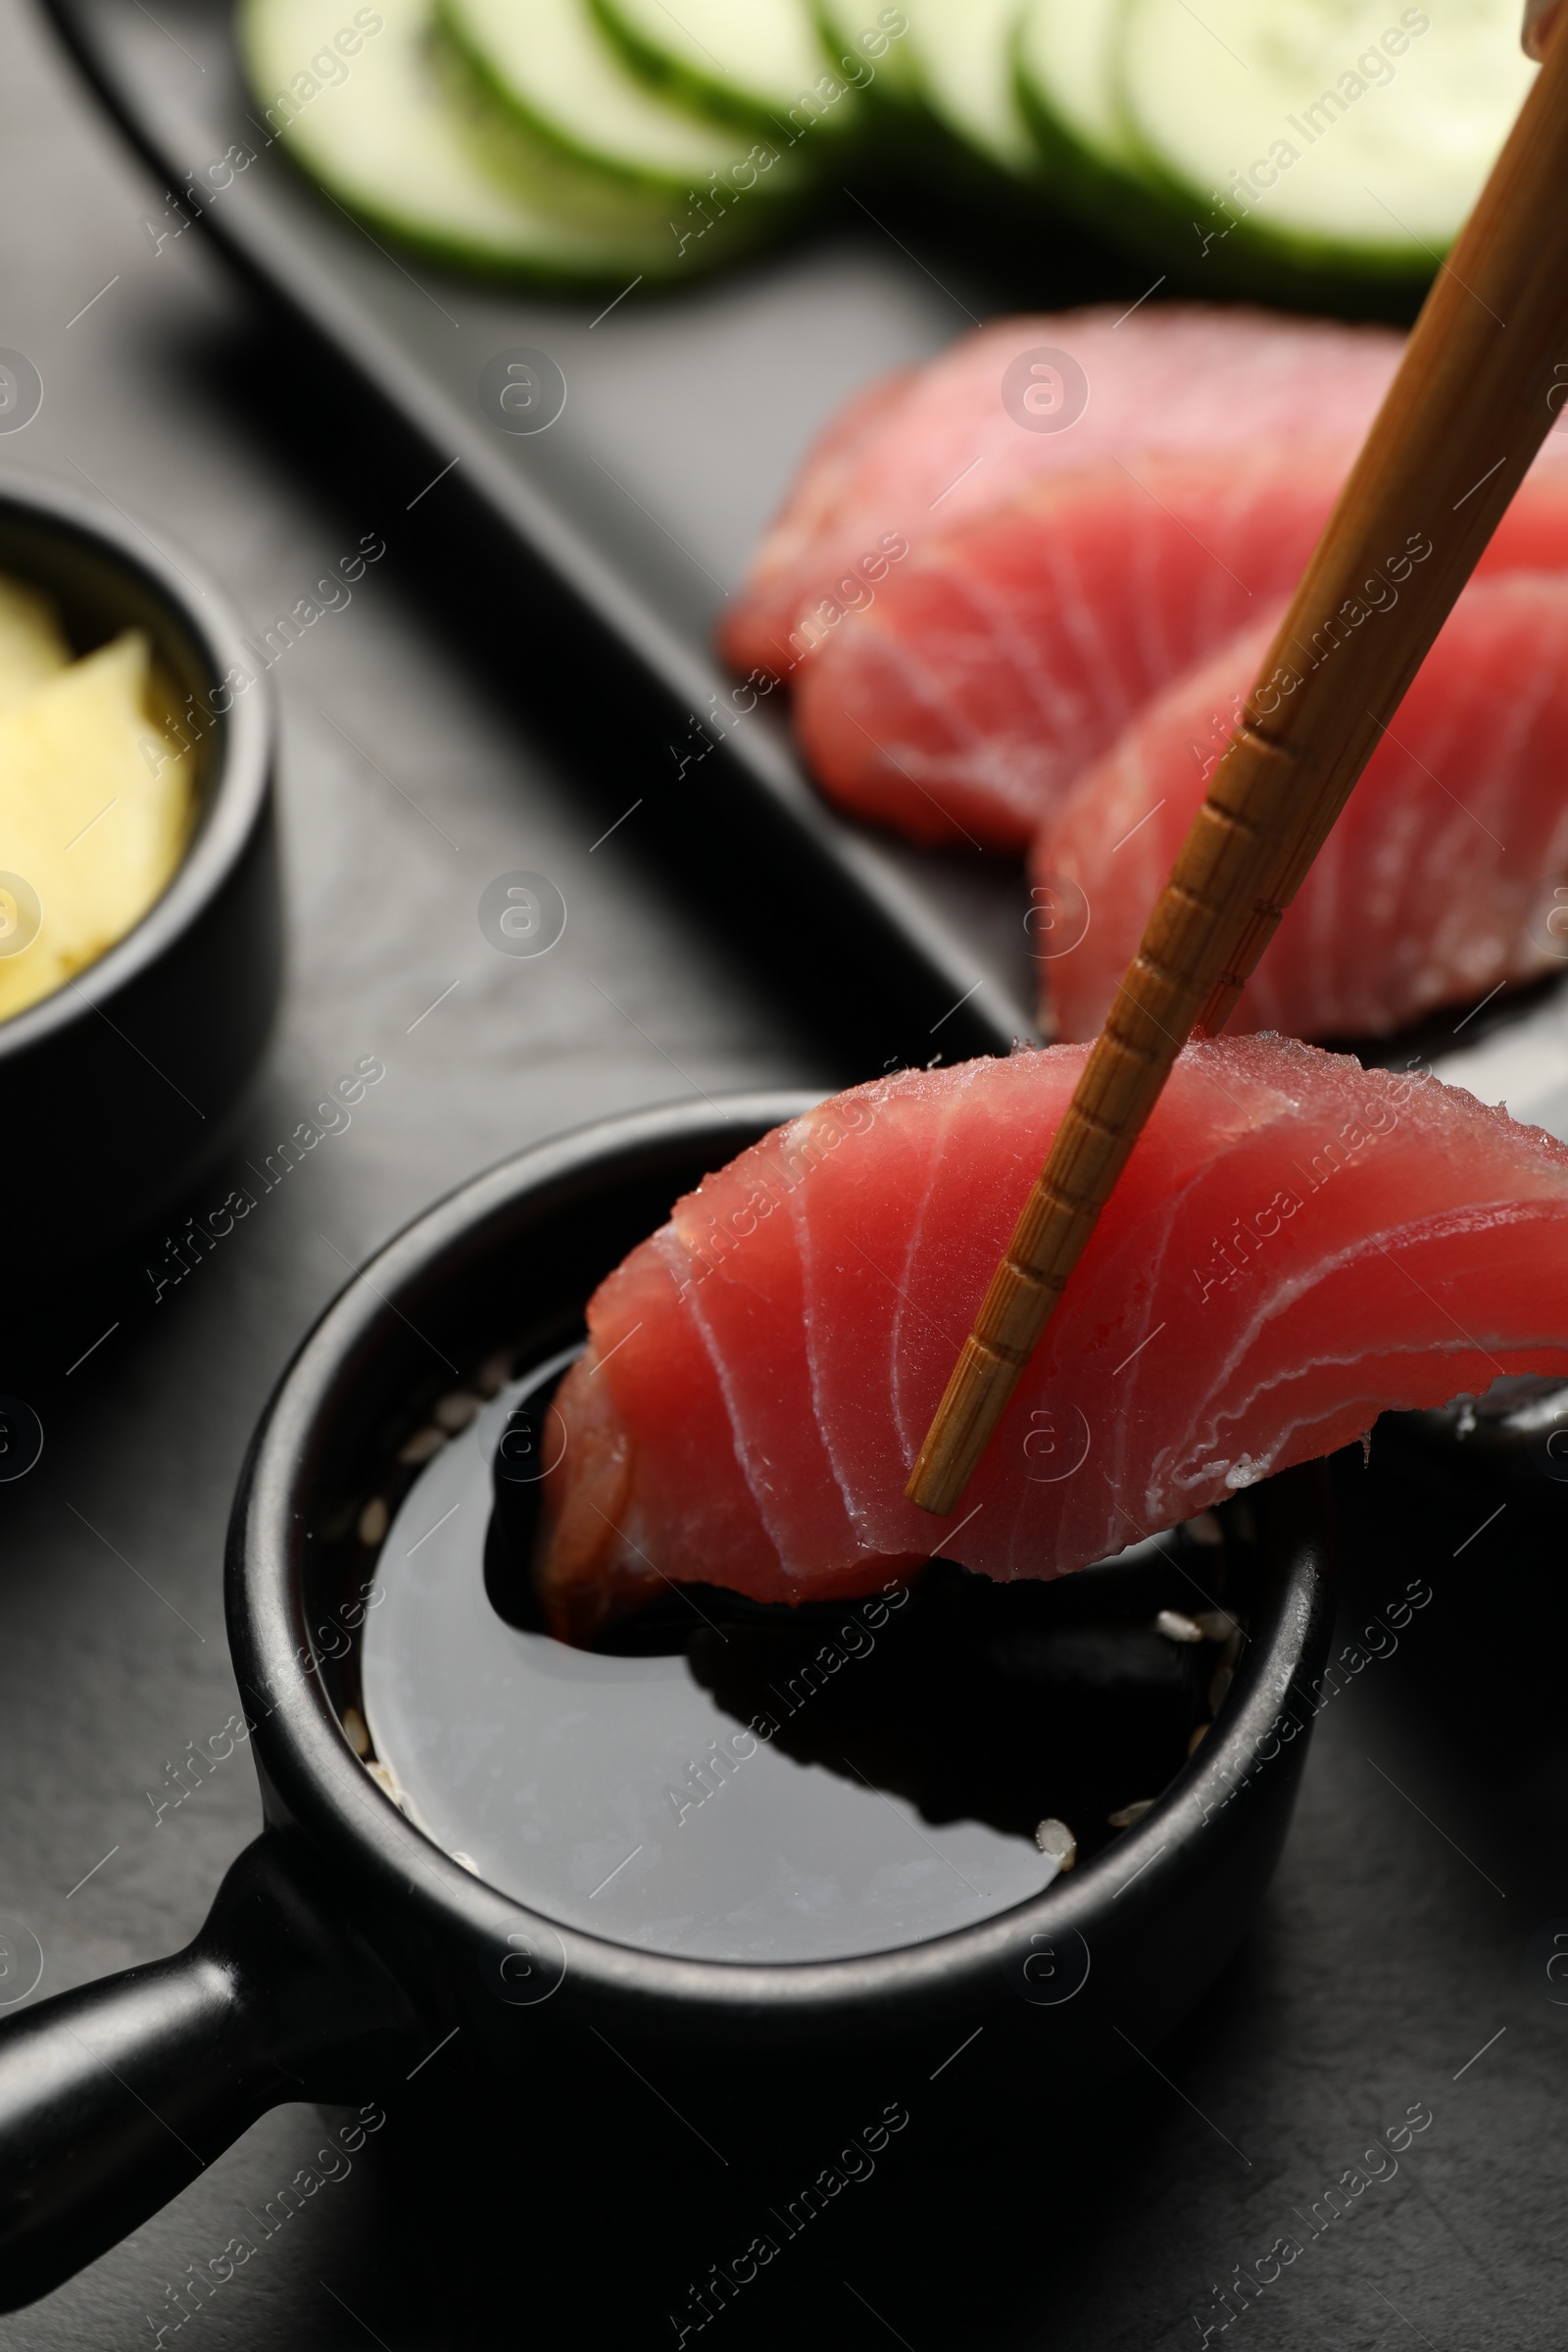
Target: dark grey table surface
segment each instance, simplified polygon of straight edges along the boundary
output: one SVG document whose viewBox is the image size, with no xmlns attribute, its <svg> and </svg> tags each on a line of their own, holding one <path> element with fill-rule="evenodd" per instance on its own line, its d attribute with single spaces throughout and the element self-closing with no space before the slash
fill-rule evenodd
<svg viewBox="0 0 1568 2352">
<path fill-rule="evenodd" d="M 743 955 L 746 929 L 780 921 L 760 876 L 755 904 L 712 920 L 680 858 L 626 830 L 606 846 L 594 687 L 522 643 L 500 685 L 478 592 L 434 500 L 410 514 L 417 459 L 204 248 L 200 228 L 156 249 L 164 205 L 25 7 L 0 5 L 0 338 L 40 368 L 46 402 L 5 461 L 96 484 L 219 574 L 250 621 L 268 619 L 367 529 L 386 536 L 385 562 L 278 666 L 291 965 L 283 1015 L 241 1155 L 284 1131 L 358 1054 L 381 1055 L 387 1079 L 273 1200 L 154 1311 L 131 1262 L 89 1276 L 3 1340 L 49 1407 L 44 1460 L 0 1497 L 0 1913 L 43 1951 L 38 1998 L 183 1942 L 261 1815 L 243 1754 L 159 1817 L 178 1760 L 236 1705 L 222 1631 L 219 1568 L 227 1504 L 248 1433 L 288 1352 L 354 1264 L 432 1198 L 508 1151 L 611 1110 L 745 1084 L 833 1085 L 876 1066 L 879 1008 L 844 1016 Z M 983 2041 L 954 2069 L 890 2084 L 912 2118 L 905 2144 L 712 2328 L 743 2341 L 1130 2348 L 1219 2340 L 1224 2283 L 1288 2238 L 1300 2249 L 1230 2328 L 1259 2347 L 1560 2345 L 1568 2019 L 1544 1971 L 1551 1931 L 1568 1925 L 1568 1761 L 1558 1667 L 1568 1627 L 1550 1534 L 1527 1544 L 1521 1503 L 1466 1544 L 1494 1501 L 1408 1484 L 1343 1465 L 1348 1627 L 1426 1572 L 1435 1603 L 1323 1713 L 1289 1851 L 1259 1923 L 1197 2018 L 1110 2095 L 1070 2111 L 990 2064 Z M 323 2127 L 304 2105 L 273 2113 L 155 2221 L 43 2304 L 0 2322 L 0 2345 L 95 2352 L 160 2340 L 254 2347 L 465 2345 L 514 2326 L 549 2343 L 674 2342 L 668 2314 L 775 2188 L 765 2113 L 723 2170 L 653 2091 L 587 2052 L 564 2091 L 458 2132 L 437 2107 L 394 2115 L 387 2156 L 331 2181 L 179 2328 L 171 2290 L 313 2160 Z M 563 948 L 536 963 L 495 956 L 473 919 L 483 883 L 517 865 L 551 873 L 571 907 Z M 799 2108 L 824 2145 L 855 2126 L 830 2075 L 803 2070 Z M 1364 2152 L 1415 2105 L 1432 2119 L 1376 2180 Z M 1325 2227 L 1325 2192 L 1352 2169 L 1343 2217 Z"/>
</svg>

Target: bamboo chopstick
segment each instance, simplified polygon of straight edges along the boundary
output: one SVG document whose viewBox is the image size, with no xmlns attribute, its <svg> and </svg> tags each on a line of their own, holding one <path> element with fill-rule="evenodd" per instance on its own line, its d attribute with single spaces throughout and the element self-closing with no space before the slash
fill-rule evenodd
<svg viewBox="0 0 1568 2352">
<path fill-rule="evenodd" d="M 938 1406 L 905 1492 L 939 1517 L 955 1510 L 1179 1054 L 1195 1027 L 1221 1028 L 1568 394 L 1568 36 L 1550 42 L 1539 76 L 1449 260 L 1441 267 L 1386 398 L 1298 588 L 1162 893 Z"/>
</svg>

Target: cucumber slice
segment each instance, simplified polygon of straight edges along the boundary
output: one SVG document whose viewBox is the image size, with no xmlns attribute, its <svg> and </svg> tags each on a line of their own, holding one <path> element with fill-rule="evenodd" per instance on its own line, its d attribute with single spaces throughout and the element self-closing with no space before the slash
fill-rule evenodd
<svg viewBox="0 0 1568 2352">
<path fill-rule="evenodd" d="M 576 191 L 549 186 L 544 161 L 508 142 L 507 160 L 517 168 L 514 185 L 479 159 L 495 153 L 495 127 L 467 108 L 440 71 L 431 47 L 428 0 L 378 0 L 346 28 L 361 46 L 346 56 L 341 45 L 346 12 L 339 0 L 243 0 L 236 24 L 240 50 L 254 96 L 271 130 L 315 178 L 350 211 L 445 261 L 475 268 L 590 280 L 631 272 L 667 274 L 676 241 L 648 200 L 621 202 L 618 216 L 575 217 L 567 199 Z M 538 189 L 523 192 L 537 166 Z"/>
<path fill-rule="evenodd" d="M 1019 104 L 1040 152 L 1043 175 L 1052 194 L 1099 235 L 1180 265 L 1198 261 L 1200 241 L 1193 236 L 1187 206 L 1173 206 L 1169 186 L 1147 171 L 1139 144 L 1129 135 L 1119 94 L 1120 46 L 1127 0 L 1026 0 L 1015 56 Z M 1223 287 L 1230 289 L 1234 274 L 1227 272 Z"/>
<path fill-rule="evenodd" d="M 1018 102 L 1013 50 L 1023 0 L 900 0 L 910 25 L 908 37 L 921 96 L 934 117 L 987 162 L 1010 173 L 1029 177 L 1038 172 L 1038 154 Z"/>
<path fill-rule="evenodd" d="M 818 0 L 817 21 L 831 69 L 873 90 L 878 98 L 907 106 L 919 99 L 918 74 L 907 36 L 908 19 L 903 8 L 880 0 Z M 871 76 L 869 84 L 859 80 L 865 73 Z"/>
<path fill-rule="evenodd" d="M 1128 129 L 1180 202 L 1196 213 L 1199 243 L 1276 259 L 1290 267 L 1365 278 L 1409 279 L 1426 275 L 1457 233 L 1536 72 L 1520 53 L 1515 0 L 1443 0 L 1397 9 L 1388 0 L 1204 0 L 1200 16 L 1181 0 L 1130 0 L 1121 34 L 1119 87 Z"/>
<path fill-rule="evenodd" d="M 499 104 L 519 117 L 524 128 L 570 159 L 677 199 L 715 177 L 729 185 L 729 173 L 747 162 L 746 136 L 668 101 L 634 73 L 583 0 L 436 0 L 440 22 Z M 749 184 L 773 192 L 786 173 L 757 178 L 761 157 L 753 154 Z M 797 186 L 803 176 L 798 164 L 786 170 Z"/>
<path fill-rule="evenodd" d="M 1016 66 L 1020 103 L 1054 177 L 1098 187 L 1121 175 L 1136 176 L 1136 150 L 1125 134 L 1118 99 L 1119 37 L 1126 0 L 1027 0 L 1017 33 Z"/>
<path fill-rule="evenodd" d="M 816 21 L 808 0 L 679 0 L 673 9 L 661 0 L 592 0 L 599 14 L 635 65 L 652 81 L 713 116 L 745 125 L 775 125 L 800 131 L 816 122 L 846 125 L 855 111 L 853 93 L 841 76 L 832 76 Z"/>
<path fill-rule="evenodd" d="M 481 100 L 464 75 L 444 65 L 428 0 L 376 0 L 351 18 L 342 0 L 242 0 L 236 30 L 252 92 L 270 127 L 306 171 L 351 213 L 446 263 L 469 269 L 581 284 L 662 279 L 721 257 L 735 242 L 723 220 L 695 246 L 689 222 L 669 220 L 666 205 L 620 180 L 566 165 Z M 361 45 L 345 55 L 345 31 Z M 755 220 L 765 208 L 738 207 Z"/>
</svg>

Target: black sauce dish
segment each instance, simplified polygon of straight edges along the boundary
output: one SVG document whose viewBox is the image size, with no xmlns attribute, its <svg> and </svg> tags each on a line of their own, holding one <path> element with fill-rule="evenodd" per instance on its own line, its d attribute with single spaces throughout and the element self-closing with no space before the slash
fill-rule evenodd
<svg viewBox="0 0 1568 2352">
<path fill-rule="evenodd" d="M 435 1748 L 465 1757 L 490 1735 L 478 1686 L 508 1642 L 531 1645 L 564 1717 L 624 1672 L 631 1698 L 723 1680 L 671 1657 L 668 1628 L 640 1662 L 564 1649 L 510 1623 L 476 1419 L 442 1449 L 454 1394 L 494 1389 L 490 1425 L 580 1338 L 584 1302 L 600 1278 L 705 1173 L 806 1104 L 803 1098 L 754 1095 L 626 1116 L 536 1148 L 471 1182 L 388 1244 L 327 1310 L 284 1375 L 253 1441 L 231 1517 L 226 1594 L 232 1658 L 265 1801 L 266 1829 L 228 1872 L 202 1934 L 181 1953 L 47 2000 L 0 2025 L 0 2306 L 12 2310 L 45 2292 L 139 2224 L 272 2104 L 424 2095 L 441 2065 L 454 2101 L 509 2084 L 527 2099 L 536 2142 L 592 2034 L 651 2079 L 686 2083 L 705 2066 L 745 2084 L 750 2097 L 817 2051 L 835 2073 L 872 2050 L 941 2049 L 986 2029 L 1043 2119 L 1077 2085 L 1101 2089 L 1169 2031 L 1209 1985 L 1254 1917 L 1288 1828 L 1330 1626 L 1325 1483 L 1316 1465 L 1266 1481 L 1207 1523 L 1200 1550 L 1163 1541 L 1037 1592 L 1077 1609 L 1064 1650 L 1044 1620 L 1018 1634 L 1019 1592 L 939 1565 L 907 1608 L 982 1619 L 993 1656 L 1054 1658 L 1105 1654 L 1081 1620 L 1096 1589 L 1143 1613 L 1131 1646 L 1147 1662 L 1152 1597 L 1198 1609 L 1218 1590 L 1247 1623 L 1246 1639 L 1221 1684 L 1204 1661 L 1198 1713 L 1214 1717 L 1190 1753 L 1184 1733 L 1143 1816 L 1046 1885 L 944 1929 L 806 1959 L 714 1958 L 662 1928 L 629 1936 L 584 1878 L 573 1909 L 510 1892 L 416 1825 L 369 1744 L 392 1675 L 424 1673 L 446 1620 L 400 1617 L 399 1592 L 435 1590 L 434 1558 L 462 1516 L 408 1540 L 421 1474 L 466 1475 L 473 1521 L 452 1653 L 472 1678 Z M 798 1754 L 741 1767 L 764 1794 L 767 1772 L 815 1802 L 828 1776 Z M 931 1843 L 956 1806 L 935 1804 L 883 1833 Z M 833 1788 L 885 1824 L 889 1797 L 843 1775 Z M 708 1814 L 760 1801 L 735 1787 Z M 565 1809 L 572 1793 L 561 1780 L 542 1801 Z M 1031 1838 L 1005 1849 L 1044 1868 Z"/>
<path fill-rule="evenodd" d="M 129 626 L 146 631 L 169 716 L 168 740 L 194 750 L 197 810 L 182 860 L 162 895 L 128 933 L 69 983 L 0 1023 L 0 1078 L 11 1143 L 5 1191 L 12 1236 L 25 1241 L 24 1281 L 79 1265 L 149 1224 L 224 1147 L 257 1068 L 275 1010 L 282 966 L 282 931 L 271 780 L 273 725 L 270 687 L 221 593 L 188 561 L 108 503 L 32 474 L 0 475 L 0 568 L 54 597 L 74 654 L 87 653 Z"/>
</svg>

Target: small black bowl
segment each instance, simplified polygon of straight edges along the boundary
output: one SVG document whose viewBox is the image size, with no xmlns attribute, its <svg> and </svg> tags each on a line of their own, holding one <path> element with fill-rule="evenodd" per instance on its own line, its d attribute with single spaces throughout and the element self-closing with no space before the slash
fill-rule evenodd
<svg viewBox="0 0 1568 2352">
<path fill-rule="evenodd" d="M 8 1112 L 7 1200 L 12 1239 L 24 1248 L 28 1277 L 93 1256 L 150 1222 L 225 1145 L 260 1058 L 276 1005 L 282 963 L 281 910 L 271 794 L 272 719 L 270 685 L 220 592 L 117 509 L 42 479 L 8 476 L 0 485 L 0 568 L 54 596 L 74 653 L 88 653 L 126 627 L 142 627 L 195 754 L 198 810 L 186 853 L 164 894 L 127 934 L 71 983 L 0 1023 L 0 1089 Z"/>
<path fill-rule="evenodd" d="M 372 1586 L 391 1466 L 416 1461 L 457 1384 L 497 1355 L 535 1366 L 571 1342 L 594 1285 L 706 1173 L 806 1104 L 803 1097 L 753 1096 L 622 1117 L 530 1152 L 470 1183 L 395 1239 L 330 1306 L 281 1381 L 249 1452 L 231 1523 L 226 1591 L 230 1640 L 268 1827 L 230 1871 L 199 1937 L 183 1953 L 44 2002 L 0 2026 L 0 2305 L 11 2310 L 46 2291 L 145 2219 L 265 2110 L 287 2099 L 359 2100 L 384 2082 L 396 2096 L 440 2048 L 453 2091 L 517 2081 L 538 2141 L 589 2026 L 635 2066 L 722 2067 L 752 2094 L 829 2047 L 834 2069 L 940 2031 L 1004 2043 L 1044 2124 L 1073 2084 L 1105 2082 L 1172 2028 L 1208 1985 L 1250 1923 L 1285 1837 L 1314 1709 L 1310 1687 L 1329 1640 L 1325 1483 L 1317 1465 L 1280 1475 L 1229 1507 L 1248 1562 L 1248 1639 L 1205 1737 L 1136 1824 L 1040 1891 L 953 1931 L 843 1957 L 760 1964 L 654 1949 L 528 1909 L 424 1836 L 360 1761 L 359 1666 L 397 1612 L 379 1610 Z M 563 1708 L 573 1705 L 582 1653 L 561 1652 Z M 482 1588 L 484 1483 L 470 1574 Z M 450 1727 L 457 1745 L 484 1733 L 466 1714 Z"/>
<path fill-rule="evenodd" d="M 1377 1443 L 1383 1457 L 1426 1485 L 1489 1497 L 1530 1519 L 1560 1519 L 1561 1490 L 1568 1482 L 1568 1384 L 1553 1376 L 1500 1376 L 1483 1396 L 1438 1408 L 1387 1416 L 1379 1426 Z"/>
</svg>

